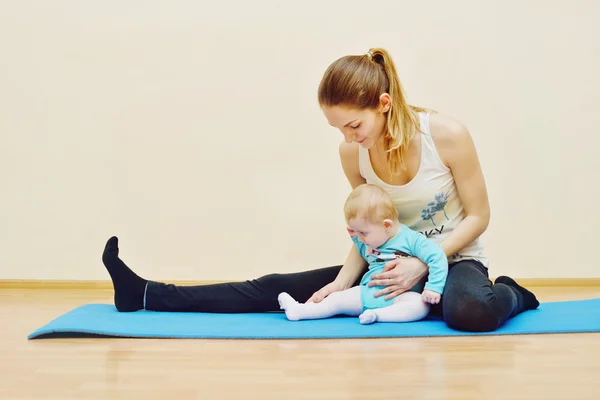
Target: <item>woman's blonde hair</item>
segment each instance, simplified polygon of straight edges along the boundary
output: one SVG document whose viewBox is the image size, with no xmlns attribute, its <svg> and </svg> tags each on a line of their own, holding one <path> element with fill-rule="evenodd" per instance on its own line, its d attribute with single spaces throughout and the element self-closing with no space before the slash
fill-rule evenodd
<svg viewBox="0 0 600 400">
<path fill-rule="evenodd" d="M 354 189 L 349 195 L 344 206 L 344 214 L 347 223 L 356 218 L 362 218 L 371 223 L 382 223 L 385 219 L 398 220 L 398 213 L 395 207 L 392 199 L 389 194 L 378 186 L 371 184 L 361 184 Z"/>
<path fill-rule="evenodd" d="M 392 176 L 399 174 L 401 169 L 405 169 L 404 153 L 415 133 L 420 132 L 418 112 L 431 111 L 427 109 L 410 105 L 406 101 L 404 93 L 393 60 L 386 50 L 379 48 L 372 48 L 364 55 L 351 55 L 340 58 L 332 63 L 325 72 L 318 90 L 318 101 L 321 106 L 347 106 L 362 109 L 376 109 L 380 103 L 380 94 L 389 93 L 391 100 L 391 107 L 387 113 L 384 141 L 384 147 L 388 154 L 388 167 Z"/>
</svg>

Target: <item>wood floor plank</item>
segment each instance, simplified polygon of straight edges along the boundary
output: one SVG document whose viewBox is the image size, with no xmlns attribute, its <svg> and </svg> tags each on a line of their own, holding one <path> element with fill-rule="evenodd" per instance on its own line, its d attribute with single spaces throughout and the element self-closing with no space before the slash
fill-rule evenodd
<svg viewBox="0 0 600 400">
<path fill-rule="evenodd" d="M 369 339 L 286 340 L 110 339 L 50 339 L 27 341 L 27 335 L 50 320 L 75 307 L 90 302 L 111 302 L 112 290 L 28 290 L 9 289 L 0 291 L 0 399 L 138 399 L 170 398 L 185 399 L 396 399 L 562 399 L 600 399 L 600 334 L 566 334 L 480 337 Z M 547 288 L 539 287 L 534 289 L 541 301 L 600 298 L 600 287 Z"/>
</svg>

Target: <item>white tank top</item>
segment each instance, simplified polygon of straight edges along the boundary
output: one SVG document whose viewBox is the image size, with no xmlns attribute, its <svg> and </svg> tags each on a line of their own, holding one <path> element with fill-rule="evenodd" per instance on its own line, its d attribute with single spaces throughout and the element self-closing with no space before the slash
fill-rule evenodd
<svg viewBox="0 0 600 400">
<path fill-rule="evenodd" d="M 399 215 L 399 221 L 412 229 L 421 233 L 436 243 L 441 243 L 465 217 L 465 211 L 458 195 L 457 189 L 450 169 L 444 165 L 439 156 L 430 133 L 428 113 L 420 113 L 420 128 L 425 133 L 421 135 L 421 161 L 419 169 L 414 179 L 404 185 L 391 185 L 381 180 L 373 170 L 368 150 L 359 146 L 359 166 L 361 175 L 368 183 L 378 185 L 391 195 Z M 450 263 L 456 262 L 466 259 L 475 259 L 488 268 L 488 260 L 484 253 L 480 237 L 447 259 Z"/>
</svg>

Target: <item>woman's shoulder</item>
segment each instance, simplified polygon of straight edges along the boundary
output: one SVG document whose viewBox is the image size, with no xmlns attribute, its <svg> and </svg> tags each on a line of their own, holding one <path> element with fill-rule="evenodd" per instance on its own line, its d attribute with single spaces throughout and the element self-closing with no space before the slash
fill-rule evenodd
<svg viewBox="0 0 600 400">
<path fill-rule="evenodd" d="M 361 184 L 366 183 L 366 181 L 361 175 L 359 163 L 359 145 L 353 142 L 349 143 L 342 141 L 339 146 L 339 150 L 340 158 L 343 170 L 351 186 L 354 188 Z"/>
<path fill-rule="evenodd" d="M 454 159 L 466 145 L 471 147 L 472 141 L 470 133 L 464 124 L 458 119 L 446 114 L 434 112 L 430 114 L 429 123 L 429 130 L 437 151 L 444 164 L 449 167 L 452 163 Z"/>
<path fill-rule="evenodd" d="M 452 142 L 460 139 L 469 133 L 465 125 L 458 119 L 449 115 L 441 113 L 434 112 L 430 114 L 429 123 L 429 127 L 432 138 L 437 141 L 444 142 Z"/>
<path fill-rule="evenodd" d="M 354 142 L 349 143 L 344 140 L 343 139 L 339 145 L 339 149 L 340 157 L 345 158 L 353 158 L 357 159 L 359 150 L 358 148 L 358 144 Z"/>
</svg>

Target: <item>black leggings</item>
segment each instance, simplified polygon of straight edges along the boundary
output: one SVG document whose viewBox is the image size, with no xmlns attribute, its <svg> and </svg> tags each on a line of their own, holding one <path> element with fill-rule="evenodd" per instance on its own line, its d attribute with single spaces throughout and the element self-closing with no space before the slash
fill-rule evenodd
<svg viewBox="0 0 600 400">
<path fill-rule="evenodd" d="M 150 281 L 146 290 L 145 309 L 156 311 L 212 312 L 217 313 L 238 313 L 280 311 L 277 296 L 282 292 L 286 292 L 299 302 L 305 302 L 312 294 L 331 282 L 336 278 L 342 266 L 335 266 L 297 273 L 266 275 L 257 279 L 247 281 L 195 286 L 180 286 Z M 493 331 L 510 318 L 523 311 L 522 301 L 518 292 L 503 284 L 494 284 L 489 280 L 487 268 L 475 260 L 464 260 L 457 263 L 451 264 L 441 304 L 432 307 L 431 315 L 440 315 L 449 327 L 460 330 L 471 331 Z"/>
</svg>

